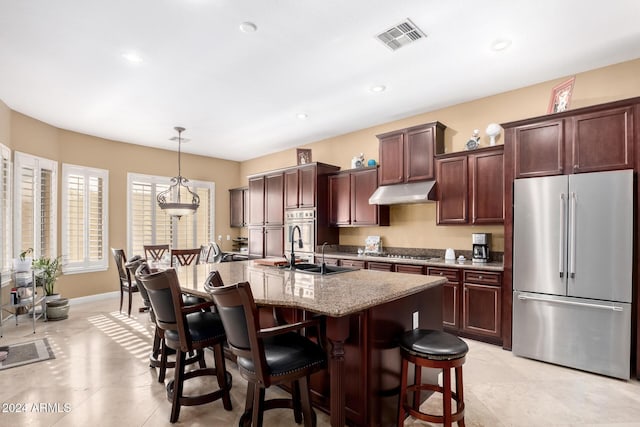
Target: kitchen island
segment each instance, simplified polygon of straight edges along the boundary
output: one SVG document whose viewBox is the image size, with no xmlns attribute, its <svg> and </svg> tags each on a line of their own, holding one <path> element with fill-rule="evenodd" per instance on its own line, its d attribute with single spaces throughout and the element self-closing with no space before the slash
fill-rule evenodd
<svg viewBox="0 0 640 427">
<path fill-rule="evenodd" d="M 247 281 L 250 285 L 257 305 L 268 307 L 283 307 L 292 321 L 317 314 L 326 316 L 326 337 L 328 342 L 329 370 L 318 373 L 311 377 L 312 396 L 315 406 L 330 413 L 332 426 L 343 426 L 346 420 L 351 425 L 371 426 L 394 424 L 400 380 L 400 355 L 396 341 L 403 331 L 411 329 L 416 324 L 421 328 L 442 329 L 442 285 L 446 282 L 446 278 L 365 270 L 357 270 L 339 274 L 319 276 L 259 265 L 253 261 L 215 264 L 206 264 L 178 269 L 182 288 L 193 294 L 208 297 L 202 286 L 208 272 L 214 269 L 219 271 L 226 284 Z"/>
</svg>

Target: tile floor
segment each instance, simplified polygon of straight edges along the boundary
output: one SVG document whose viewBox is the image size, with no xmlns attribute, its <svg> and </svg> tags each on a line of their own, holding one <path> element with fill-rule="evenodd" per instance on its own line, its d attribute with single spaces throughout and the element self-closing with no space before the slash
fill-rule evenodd
<svg viewBox="0 0 640 427">
<path fill-rule="evenodd" d="M 0 426 L 168 426 L 170 406 L 163 386 L 157 382 L 156 370 L 148 368 L 148 353 L 152 331 L 147 315 L 135 313 L 131 318 L 118 313 L 117 297 L 72 304 L 68 320 L 47 323 L 38 322 L 35 336 L 29 321 L 22 319 L 18 327 L 10 322 L 4 324 L 0 346 L 47 336 L 57 359 L 0 371 L 0 409 L 7 410 L 10 403 L 27 404 L 27 413 L 0 412 Z M 633 380 L 627 382 L 516 357 L 496 346 L 468 340 L 470 351 L 464 369 L 466 426 L 640 426 L 640 382 Z M 218 427 L 237 425 L 244 403 L 245 383 L 230 362 L 228 366 L 233 376 L 232 399 L 234 410 L 226 413 L 219 401 L 206 405 L 183 408 L 177 425 Z M 268 411 L 264 426 L 295 426 L 290 410 Z M 318 427 L 329 426 L 328 415 L 318 411 Z M 34 404 L 49 403 L 49 408 L 41 412 L 34 411 Z M 422 426 L 428 424 L 410 419 L 404 425 Z M 267 397 L 284 392 L 269 389 Z"/>
</svg>

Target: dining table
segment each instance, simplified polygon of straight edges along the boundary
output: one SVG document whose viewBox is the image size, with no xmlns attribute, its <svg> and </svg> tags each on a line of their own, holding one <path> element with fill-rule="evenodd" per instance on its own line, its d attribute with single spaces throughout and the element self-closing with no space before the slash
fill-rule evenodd
<svg viewBox="0 0 640 427">
<path fill-rule="evenodd" d="M 318 380 L 315 391 L 312 378 L 312 392 L 315 396 L 314 404 L 329 413 L 332 426 L 344 426 L 348 418 L 349 424 L 368 426 L 385 424 L 397 407 L 400 361 L 397 338 L 405 330 L 417 327 L 442 330 L 442 286 L 447 280 L 441 277 L 361 269 L 328 275 L 311 274 L 287 268 L 262 265 L 256 260 L 210 263 L 175 267 L 183 292 L 204 298 L 211 298 L 204 288 L 204 282 L 210 272 L 216 269 L 226 285 L 241 282 L 249 282 L 257 307 L 275 307 L 296 310 L 325 318 L 325 332 L 328 343 L 328 381 Z"/>
</svg>

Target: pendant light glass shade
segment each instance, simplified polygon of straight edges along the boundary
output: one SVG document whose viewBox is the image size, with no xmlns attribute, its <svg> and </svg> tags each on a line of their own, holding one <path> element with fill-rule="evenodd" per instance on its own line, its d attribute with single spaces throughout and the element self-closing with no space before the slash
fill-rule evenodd
<svg viewBox="0 0 640 427">
<path fill-rule="evenodd" d="M 181 176 L 181 143 L 182 141 L 181 134 L 186 128 L 180 127 L 173 128 L 178 132 L 178 176 L 171 178 L 171 183 L 169 188 L 157 195 L 157 200 L 159 207 L 169 215 L 177 217 L 178 219 L 182 216 L 194 214 L 199 206 L 200 201 L 199 196 L 188 187 L 188 179 Z"/>
</svg>

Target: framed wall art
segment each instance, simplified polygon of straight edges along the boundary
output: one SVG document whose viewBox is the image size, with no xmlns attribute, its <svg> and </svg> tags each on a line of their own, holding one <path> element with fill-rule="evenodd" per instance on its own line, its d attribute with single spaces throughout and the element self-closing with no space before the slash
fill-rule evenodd
<svg viewBox="0 0 640 427">
<path fill-rule="evenodd" d="M 297 157 L 297 164 L 300 165 L 304 164 L 311 163 L 311 149 L 296 149 Z"/>
<path fill-rule="evenodd" d="M 559 84 L 552 89 L 551 99 L 550 100 L 547 113 L 554 113 L 566 111 L 569 107 L 571 99 L 574 84 L 575 80 L 575 76 Z"/>
</svg>

